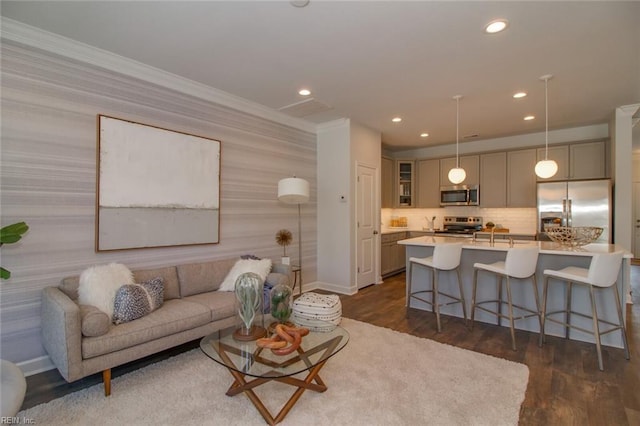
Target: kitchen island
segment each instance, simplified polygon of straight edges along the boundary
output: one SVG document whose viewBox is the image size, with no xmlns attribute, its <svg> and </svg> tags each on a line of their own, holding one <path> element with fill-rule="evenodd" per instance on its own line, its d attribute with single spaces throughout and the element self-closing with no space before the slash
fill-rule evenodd
<svg viewBox="0 0 640 426">
<path fill-rule="evenodd" d="M 469 238 L 463 240 L 463 247 L 460 268 L 467 310 L 470 314 L 472 292 L 474 263 L 491 263 L 504 260 L 508 249 L 514 247 L 538 246 L 540 250 L 536 273 L 540 301 L 544 282 L 543 269 L 561 269 L 567 266 L 575 266 L 588 268 L 592 257 L 595 253 L 611 252 L 623 249 L 619 246 L 608 244 L 591 244 L 578 248 L 565 247 L 553 242 L 516 240 L 496 240 L 492 243 L 486 240 L 476 240 Z M 454 238 L 431 236 L 422 236 L 398 241 L 398 244 L 406 246 L 406 262 L 412 257 L 423 257 L 432 256 L 434 245 L 447 243 L 460 242 L 460 238 Z M 613 298 L 613 291 L 596 291 L 599 318 L 617 323 L 617 314 Z M 478 274 L 477 300 L 493 299 L 497 297 L 496 276 L 482 273 Z M 530 283 L 522 283 L 512 280 L 513 303 L 535 309 L 535 301 L 531 295 Z M 547 300 L 547 311 L 562 309 L 565 305 L 566 294 L 564 285 L 558 283 L 550 282 Z M 631 253 L 626 252 L 622 264 L 617 284 L 623 307 L 629 290 Z M 590 314 L 590 302 L 588 289 L 582 286 L 573 286 L 573 311 Z M 418 266 L 413 268 L 413 291 L 430 288 L 430 272 Z M 454 274 L 441 273 L 439 283 L 440 292 L 457 294 L 457 283 Z M 539 333 L 539 325 L 537 317 L 515 321 L 515 328 Z M 622 348 L 622 341 L 619 331 L 602 336 L 602 344 Z M 461 304 L 455 304 L 441 307 L 440 314 L 463 317 Z M 547 335 L 564 336 L 564 326 L 548 321 L 545 326 Z M 594 343 L 593 335 L 572 329 L 569 338 Z M 496 324 L 496 317 L 478 309 L 475 317 L 476 321 Z M 570 322 L 587 329 L 592 329 L 592 320 L 573 315 Z M 432 311 L 428 304 L 411 298 L 410 308 Z M 508 327 L 508 321 L 503 320 L 501 325 Z"/>
</svg>

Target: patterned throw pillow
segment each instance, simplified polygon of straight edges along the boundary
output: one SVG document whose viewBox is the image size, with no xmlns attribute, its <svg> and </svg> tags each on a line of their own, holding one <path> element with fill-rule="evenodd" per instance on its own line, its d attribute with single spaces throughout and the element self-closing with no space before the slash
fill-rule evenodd
<svg viewBox="0 0 640 426">
<path fill-rule="evenodd" d="M 114 324 L 119 324 L 131 321 L 139 318 L 150 313 L 154 310 L 160 307 L 163 303 L 164 292 L 163 279 L 161 276 L 140 284 L 129 284 L 121 286 L 118 290 L 115 297 L 113 320 Z"/>
</svg>

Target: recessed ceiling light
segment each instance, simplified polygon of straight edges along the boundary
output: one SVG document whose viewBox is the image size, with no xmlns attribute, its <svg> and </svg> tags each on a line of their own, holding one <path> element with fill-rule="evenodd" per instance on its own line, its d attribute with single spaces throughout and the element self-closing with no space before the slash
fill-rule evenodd
<svg viewBox="0 0 640 426">
<path fill-rule="evenodd" d="M 392 122 L 397 123 L 401 122 L 402 120 L 402 118 L 398 117 L 394 117 L 392 120 Z"/>
<path fill-rule="evenodd" d="M 306 89 L 300 89 L 298 93 L 303 96 L 309 96 L 311 94 L 310 90 Z"/>
<path fill-rule="evenodd" d="M 494 34 L 500 32 L 504 30 L 508 27 L 508 21 L 505 19 L 498 19 L 493 21 L 492 21 L 485 26 L 485 33 L 490 34 Z"/>
<path fill-rule="evenodd" d="M 310 1 L 311 0 L 291 0 L 290 3 L 292 6 L 299 7 L 304 7 L 308 5 Z"/>
<path fill-rule="evenodd" d="M 524 119 L 526 121 L 534 120 L 535 118 L 535 116 L 531 115 L 527 115 L 529 116 L 525 116 Z"/>
<path fill-rule="evenodd" d="M 518 92 L 513 95 L 513 98 L 519 99 L 527 96 L 527 93 L 525 92 Z"/>
<path fill-rule="evenodd" d="M 429 136 L 429 134 L 425 132 L 426 133 L 422 133 L 421 132 L 420 137 L 425 138 Z"/>
</svg>

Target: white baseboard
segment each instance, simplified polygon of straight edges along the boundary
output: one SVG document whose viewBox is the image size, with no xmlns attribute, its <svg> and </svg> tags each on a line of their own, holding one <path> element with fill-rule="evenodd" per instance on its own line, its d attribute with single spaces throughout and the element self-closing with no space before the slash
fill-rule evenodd
<svg viewBox="0 0 640 426">
<path fill-rule="evenodd" d="M 303 292 L 310 291 L 318 289 L 335 293 L 343 294 L 348 295 L 352 295 L 357 293 L 357 288 L 353 288 L 345 289 L 344 286 L 339 285 L 331 283 L 324 282 L 318 281 L 314 282 L 303 284 Z"/>
<path fill-rule="evenodd" d="M 46 371 L 51 370 L 56 368 L 48 356 L 44 356 L 24 361 L 17 364 L 18 366 L 23 372 L 25 376 L 29 376 L 37 374 Z"/>
</svg>

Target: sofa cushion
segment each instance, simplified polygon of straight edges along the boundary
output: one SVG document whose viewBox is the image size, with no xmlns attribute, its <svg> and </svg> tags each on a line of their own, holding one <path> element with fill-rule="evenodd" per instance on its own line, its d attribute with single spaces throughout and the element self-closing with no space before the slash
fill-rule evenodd
<svg viewBox="0 0 640 426">
<path fill-rule="evenodd" d="M 86 269 L 81 273 L 80 278 L 78 292 L 78 300 L 80 304 L 92 305 L 104 312 L 111 318 L 113 317 L 114 302 L 116 293 L 121 286 L 125 284 L 133 284 L 133 274 L 125 265 L 117 263 L 109 263 L 111 264 L 93 266 Z"/>
<path fill-rule="evenodd" d="M 200 263 L 181 265 L 176 266 L 179 280 L 180 290 L 181 297 L 217 290 L 224 279 L 235 263 L 237 259 L 226 259 Z"/>
<path fill-rule="evenodd" d="M 77 300 L 78 298 L 79 276 L 69 276 L 71 277 L 66 277 L 61 280 L 61 283 L 58 287 L 61 291 L 67 295 L 71 300 Z"/>
<path fill-rule="evenodd" d="M 270 259 L 262 259 L 258 260 L 250 259 L 239 259 L 234 265 L 228 273 L 218 290 L 221 291 L 234 291 L 237 279 L 244 273 L 256 273 L 262 280 L 264 282 L 272 267 L 272 263 Z"/>
<path fill-rule="evenodd" d="M 235 315 L 235 293 L 231 292 L 219 292 L 210 292 L 194 295 L 183 299 L 183 300 L 199 304 L 204 306 L 211 311 L 212 315 L 211 321 L 215 321 L 233 316 Z"/>
<path fill-rule="evenodd" d="M 130 284 L 122 286 L 117 292 L 115 297 L 113 321 L 115 324 L 119 324 L 135 320 L 148 314 L 162 306 L 164 289 L 162 277 L 157 277 L 140 284 Z"/>
<path fill-rule="evenodd" d="M 210 323 L 211 319 L 211 310 L 200 304 L 188 302 L 179 299 L 165 301 L 162 307 L 135 321 L 112 326 L 107 334 L 97 337 L 86 337 L 82 339 L 82 358 L 86 359 L 124 349 Z"/>
<path fill-rule="evenodd" d="M 89 337 L 101 336 L 108 332 L 111 325 L 111 322 L 108 315 L 94 306 L 88 305 L 79 305 L 81 321 L 81 330 L 83 335 Z"/>
<path fill-rule="evenodd" d="M 180 298 L 180 292 L 177 273 L 175 265 L 170 267 L 158 268 L 143 270 L 139 270 L 133 271 L 135 282 L 139 283 L 148 281 L 157 277 L 162 277 L 164 282 L 164 300 L 176 299 Z"/>
</svg>

